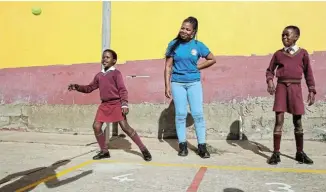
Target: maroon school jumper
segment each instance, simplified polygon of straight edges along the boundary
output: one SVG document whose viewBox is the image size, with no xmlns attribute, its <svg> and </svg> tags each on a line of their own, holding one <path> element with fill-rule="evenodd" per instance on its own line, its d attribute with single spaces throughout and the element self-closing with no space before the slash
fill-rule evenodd
<svg viewBox="0 0 326 192">
<path fill-rule="evenodd" d="M 85 93 L 89 93 L 93 91 L 98 88 L 100 92 L 100 98 L 102 102 L 98 108 L 95 119 L 96 122 L 116 122 L 126 119 L 122 113 L 122 107 L 128 107 L 128 93 L 123 81 L 122 75 L 120 71 L 116 69 L 113 70 L 109 70 L 106 72 L 101 72 L 97 74 L 92 82 L 88 85 L 79 85 L 77 91 Z"/>
<path fill-rule="evenodd" d="M 300 48 L 297 52 L 292 55 L 286 52 L 282 49 L 275 52 L 271 60 L 266 72 L 266 81 L 273 80 L 274 76 L 275 76 L 280 80 L 301 80 L 304 73 L 304 75 L 309 92 L 313 92 L 316 93 L 315 87 L 315 83 L 312 68 L 311 66 L 308 52 L 304 49 Z M 301 84 L 289 83 L 277 83 L 274 104 L 273 111 L 278 112 L 287 112 L 291 114 L 298 115 L 303 115 L 305 111 L 304 110 L 304 106 L 302 92 Z M 275 70 L 277 67 L 276 76 L 275 74 Z"/>
</svg>

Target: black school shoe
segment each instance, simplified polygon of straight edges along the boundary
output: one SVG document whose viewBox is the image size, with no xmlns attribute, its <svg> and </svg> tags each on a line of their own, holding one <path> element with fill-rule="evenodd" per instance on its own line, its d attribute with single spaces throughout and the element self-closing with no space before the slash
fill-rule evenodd
<svg viewBox="0 0 326 192">
<path fill-rule="evenodd" d="M 146 150 L 141 151 L 143 155 L 143 157 L 145 161 L 151 161 L 152 159 L 152 157 L 149 151 L 147 150 L 149 149 L 144 149 Z"/>
<path fill-rule="evenodd" d="M 202 158 L 210 158 L 210 155 L 207 149 L 206 144 L 198 144 L 198 149 L 197 154 Z"/>
<path fill-rule="evenodd" d="M 110 158 L 110 154 L 111 153 L 107 152 L 100 151 L 98 154 L 93 157 L 93 160 L 99 160 L 105 158 Z"/>
<path fill-rule="evenodd" d="M 273 153 L 270 158 L 267 162 L 267 163 L 271 165 L 275 165 L 279 163 L 280 162 L 281 162 L 280 156 L 280 152 L 273 152 Z"/>
<path fill-rule="evenodd" d="M 301 152 L 297 152 L 296 155 L 295 160 L 299 162 L 300 163 L 308 164 L 312 164 L 314 163 L 313 160 L 311 160 L 303 151 Z"/>
<path fill-rule="evenodd" d="M 182 142 L 180 143 L 179 144 L 179 150 L 178 154 L 179 156 L 183 156 L 183 157 L 188 155 L 187 142 Z"/>
</svg>

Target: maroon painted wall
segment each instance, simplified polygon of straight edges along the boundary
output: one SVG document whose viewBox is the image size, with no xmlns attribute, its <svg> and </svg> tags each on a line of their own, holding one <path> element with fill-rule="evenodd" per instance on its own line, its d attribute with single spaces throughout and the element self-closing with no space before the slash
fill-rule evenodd
<svg viewBox="0 0 326 192">
<path fill-rule="evenodd" d="M 4 69 L 0 69 L 0 98 L 3 103 L 27 102 L 34 104 L 40 103 L 55 104 L 94 104 L 99 103 L 99 99 L 97 90 L 87 95 L 85 94 L 67 91 L 68 84 L 72 83 L 85 84 L 89 83 L 97 72 L 101 69 L 100 64 L 76 64 L 67 66 L 61 65 L 38 67 Z M 240 101 L 249 97 L 262 97 L 269 96 L 266 91 L 265 74 L 271 55 L 266 56 L 218 56 L 216 65 L 202 72 L 202 79 L 204 91 L 204 98 L 205 104 L 216 101 L 223 102 L 235 99 Z M 118 69 L 121 70 L 125 77 L 125 82 L 129 92 L 129 97 L 130 103 L 140 103 L 144 102 L 155 103 L 165 103 L 163 74 L 164 66 L 164 60 L 148 60 L 144 61 L 131 61 L 121 65 L 117 65 Z M 310 55 L 311 59 L 316 81 L 317 93 L 317 100 L 325 100 L 326 88 L 323 84 L 326 79 L 326 52 L 316 52 Z M 149 76 L 145 77 L 127 78 L 128 75 Z M 303 80 L 305 99 L 307 93 L 305 81 Z"/>
</svg>

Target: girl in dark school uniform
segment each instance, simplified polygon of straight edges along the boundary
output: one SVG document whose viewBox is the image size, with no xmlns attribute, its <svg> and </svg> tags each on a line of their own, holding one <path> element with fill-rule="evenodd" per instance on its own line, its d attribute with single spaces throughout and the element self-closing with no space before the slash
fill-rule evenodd
<svg viewBox="0 0 326 192">
<path fill-rule="evenodd" d="M 114 67 L 117 60 L 117 56 L 116 52 L 110 49 L 105 49 L 102 55 L 102 64 L 104 67 L 104 69 L 96 75 L 91 83 L 87 85 L 70 84 L 68 88 L 69 91 L 74 90 L 84 93 L 90 93 L 95 90 L 99 88 L 101 103 L 98 108 L 93 125 L 94 133 L 98 143 L 101 150 L 98 154 L 93 157 L 94 160 L 105 158 L 111 157 L 105 142 L 105 136 L 101 128 L 104 122 L 118 122 L 123 131 L 137 144 L 143 155 L 145 161 L 151 161 L 152 157 L 150 153 L 141 140 L 137 133 L 128 123 L 126 117 L 129 111 L 128 106 L 128 93 L 123 80 L 121 72 Z"/>
<path fill-rule="evenodd" d="M 280 162 L 280 146 L 285 112 L 292 114 L 293 116 L 294 133 L 295 137 L 297 150 L 295 159 L 300 163 L 313 164 L 313 161 L 307 156 L 303 150 L 303 129 L 301 119 L 304 112 L 304 107 L 301 84 L 301 81 L 303 74 L 306 81 L 309 93 L 308 98 L 308 105 L 310 106 L 314 103 L 316 91 L 315 88 L 315 82 L 311 65 L 308 52 L 304 49 L 297 46 L 296 43 L 300 36 L 300 29 L 296 26 L 287 26 L 283 31 L 282 36 L 283 48 L 275 52 L 266 71 L 266 81 L 268 85 L 267 91 L 272 95 L 275 93 L 275 98 L 273 110 L 276 114 L 276 119 L 273 138 L 274 146 L 274 151 L 271 157 L 268 161 L 269 164 L 276 164 Z M 276 89 L 273 82 L 273 81 L 274 76 L 278 77 Z"/>
</svg>

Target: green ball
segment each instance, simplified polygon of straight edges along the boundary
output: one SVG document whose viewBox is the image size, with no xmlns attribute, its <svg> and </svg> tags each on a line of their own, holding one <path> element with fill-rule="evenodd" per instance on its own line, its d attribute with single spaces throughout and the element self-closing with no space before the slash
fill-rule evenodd
<svg viewBox="0 0 326 192">
<path fill-rule="evenodd" d="M 32 9 L 32 13 L 35 15 L 40 15 L 42 12 L 41 8 L 35 7 L 33 8 Z"/>
</svg>

